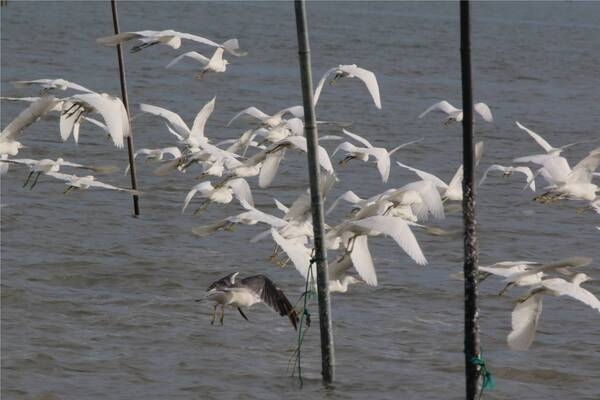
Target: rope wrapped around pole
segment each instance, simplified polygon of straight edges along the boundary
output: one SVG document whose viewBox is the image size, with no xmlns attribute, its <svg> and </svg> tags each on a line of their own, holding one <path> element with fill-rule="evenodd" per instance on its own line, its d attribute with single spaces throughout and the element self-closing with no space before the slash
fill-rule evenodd
<svg viewBox="0 0 600 400">
<path fill-rule="evenodd" d="M 319 166 L 317 157 L 318 151 L 318 139 L 313 97 L 312 78 L 309 42 L 306 21 L 305 0 L 294 0 L 299 53 L 300 71 L 303 97 L 305 133 L 307 141 L 307 150 L 314 236 L 314 242 L 317 283 L 317 293 L 319 309 L 319 318 L 321 338 L 322 368 L 322 377 L 325 384 L 331 383 L 334 379 L 334 350 L 332 329 L 330 299 L 328 285 L 329 279 L 328 274 L 327 255 L 324 240 L 324 218 L 322 197 L 319 182 Z"/>
</svg>

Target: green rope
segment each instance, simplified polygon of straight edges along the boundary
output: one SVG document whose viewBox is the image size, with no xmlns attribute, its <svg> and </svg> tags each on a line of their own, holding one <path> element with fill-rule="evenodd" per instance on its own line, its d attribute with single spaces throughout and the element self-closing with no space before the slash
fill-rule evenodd
<svg viewBox="0 0 600 400">
<path fill-rule="evenodd" d="M 296 361 L 298 372 L 298 376 L 301 387 L 303 383 L 301 365 L 301 347 L 305 336 L 306 330 L 303 331 L 304 322 L 306 321 L 307 330 L 310 326 L 310 314 L 307 307 L 308 299 L 313 297 L 314 293 L 313 287 L 314 283 L 313 269 L 312 267 L 315 263 L 315 259 L 311 259 L 308 269 L 307 277 L 305 285 L 304 299 L 303 310 L 299 323 L 298 338 L 298 346 L 296 351 L 297 361 Z M 309 290 L 309 284 L 312 283 Z"/>
<path fill-rule="evenodd" d="M 483 377 L 483 382 L 479 396 L 480 400 L 485 389 L 493 390 L 496 386 L 495 379 L 492 374 L 487 368 L 485 359 L 483 357 L 483 352 L 481 352 L 480 355 L 475 356 L 471 358 L 470 362 L 475 365 L 478 365 L 480 368 L 480 372 Z"/>
</svg>

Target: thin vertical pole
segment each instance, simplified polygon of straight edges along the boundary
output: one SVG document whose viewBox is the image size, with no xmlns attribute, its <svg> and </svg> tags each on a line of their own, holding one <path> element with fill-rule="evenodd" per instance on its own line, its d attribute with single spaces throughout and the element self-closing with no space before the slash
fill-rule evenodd
<svg viewBox="0 0 600 400">
<path fill-rule="evenodd" d="M 461 0 L 460 5 L 460 20 L 462 84 L 463 116 L 463 163 L 464 167 L 463 184 L 463 213 L 465 233 L 464 240 L 464 282 L 465 330 L 464 347 L 466 367 L 466 400 L 473 400 L 479 394 L 481 370 L 479 366 L 472 361 L 480 355 L 478 315 L 478 285 L 477 281 L 478 263 L 475 210 L 474 161 L 473 116 L 472 82 L 471 71 L 470 38 L 470 4 L 468 0 Z"/>
<path fill-rule="evenodd" d="M 125 70 L 122 47 L 120 43 L 116 45 L 119 68 L 120 81 L 121 85 L 122 101 L 130 119 L 128 99 L 126 83 Z M 137 185 L 136 170 L 134 160 L 134 149 L 132 135 L 127 136 L 128 155 L 130 170 L 131 184 L 132 190 L 137 190 Z M 111 0 L 111 5 L 115 35 L 120 33 L 116 0 Z M 134 194 L 133 196 L 134 214 L 136 216 L 140 215 L 139 202 L 139 196 Z"/>
<path fill-rule="evenodd" d="M 305 0 L 294 0 L 299 53 L 299 58 L 305 122 L 305 134 L 307 141 L 307 149 L 313 223 L 315 252 L 314 261 L 317 267 L 317 285 L 321 342 L 322 364 L 322 377 L 325 384 L 331 383 L 334 379 L 334 350 L 332 330 L 330 299 L 328 285 L 329 280 L 326 249 L 324 243 L 324 218 L 322 198 L 319 183 L 319 165 L 317 160 L 318 144 L 318 139 L 313 97 L 312 78 L 309 42 L 306 23 Z"/>
</svg>

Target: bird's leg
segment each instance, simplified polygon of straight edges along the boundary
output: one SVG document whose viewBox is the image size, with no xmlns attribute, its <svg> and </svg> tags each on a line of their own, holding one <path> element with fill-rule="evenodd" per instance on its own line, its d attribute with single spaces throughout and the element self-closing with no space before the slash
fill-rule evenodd
<svg viewBox="0 0 600 400">
<path fill-rule="evenodd" d="M 576 214 L 582 214 L 593 209 L 592 208 L 591 206 L 585 206 L 583 207 L 578 207 L 576 210 Z"/>
<path fill-rule="evenodd" d="M 533 198 L 533 200 L 542 204 L 548 204 L 562 199 L 566 197 L 563 194 L 550 192 L 546 192 L 546 193 L 540 195 Z"/>
<path fill-rule="evenodd" d="M 343 77 L 343 74 L 337 73 L 336 74 L 329 82 L 330 85 L 334 85 L 336 82 L 338 80 Z"/>
<path fill-rule="evenodd" d="M 203 70 L 195 76 L 196 79 L 201 80 L 203 79 L 204 75 L 206 72 L 207 71 Z"/>
<path fill-rule="evenodd" d="M 205 212 L 209 205 L 210 205 L 210 201 L 204 201 L 202 205 L 198 208 L 195 210 L 194 215 L 200 215 Z"/>
<path fill-rule="evenodd" d="M 223 326 L 224 324 L 224 320 L 225 306 L 223 303 L 221 306 L 221 308 L 220 325 Z"/>
<path fill-rule="evenodd" d="M 356 238 L 360 235 L 355 235 L 350 239 L 348 243 L 347 252 L 350 253 L 354 250 L 353 249 L 355 242 Z"/>
<path fill-rule="evenodd" d="M 514 282 L 510 282 L 506 284 L 504 288 L 500 291 L 498 295 L 501 296 L 511 287 L 514 285 Z"/>
<path fill-rule="evenodd" d="M 236 224 L 231 222 L 230 222 L 222 229 L 229 232 L 234 232 L 236 229 Z"/>
<path fill-rule="evenodd" d="M 23 185 L 23 187 L 26 187 L 30 179 L 35 172 L 35 171 L 32 170 L 29 174 L 25 181 Z"/>
<path fill-rule="evenodd" d="M 211 320 L 211 325 L 214 325 L 215 319 L 216 321 L 217 308 L 219 303 L 215 303 L 214 307 L 213 308 L 213 312 Z"/>
<path fill-rule="evenodd" d="M 77 188 L 74 186 L 70 186 L 62 193 L 66 195 L 67 194 L 68 194 L 75 189 Z"/>
<path fill-rule="evenodd" d="M 143 43 L 139 45 L 134 46 L 130 51 L 131 53 L 135 53 L 140 51 L 145 48 L 160 43 L 159 41 L 152 41 L 154 42 L 149 42 Z"/>
<path fill-rule="evenodd" d="M 290 262 L 290 258 L 288 257 L 286 257 L 285 260 L 283 260 L 278 262 L 278 266 L 281 268 L 283 268 Z"/>
<path fill-rule="evenodd" d="M 245 320 L 249 322 L 249 320 L 245 314 L 240 307 L 237 307 L 238 310 L 241 315 Z"/>
<path fill-rule="evenodd" d="M 279 252 L 279 247 L 276 243 L 273 249 L 272 253 L 269 258 L 269 261 L 272 262 L 275 260 Z"/>
<path fill-rule="evenodd" d="M 456 120 L 455 118 L 449 117 L 444 123 L 444 124 L 442 125 L 447 126 L 453 122 L 457 121 Z"/>
<path fill-rule="evenodd" d="M 351 160 L 355 158 L 355 156 L 349 155 L 343 159 L 339 161 L 339 165 L 345 165 Z"/>
<path fill-rule="evenodd" d="M 388 213 L 396 206 L 393 204 L 391 205 L 387 208 L 383 214 L 384 215 L 388 215 Z"/>
<path fill-rule="evenodd" d="M 37 183 L 39 178 L 42 173 L 40 170 L 36 175 L 33 182 L 30 187 L 30 189 L 34 189 L 33 188 Z"/>
</svg>

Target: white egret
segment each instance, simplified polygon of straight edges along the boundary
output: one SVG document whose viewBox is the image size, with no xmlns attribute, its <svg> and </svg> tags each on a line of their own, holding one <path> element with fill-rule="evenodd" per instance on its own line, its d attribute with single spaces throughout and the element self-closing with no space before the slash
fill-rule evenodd
<svg viewBox="0 0 600 400">
<path fill-rule="evenodd" d="M 334 78 L 330 81 L 330 85 L 334 83 L 339 79 L 344 78 L 358 78 L 365 84 L 377 108 L 382 109 L 381 103 L 379 89 L 376 77 L 374 73 L 368 70 L 359 67 L 355 64 L 350 65 L 342 65 L 329 69 L 322 77 L 317 86 L 313 97 L 315 106 L 318 101 L 325 82 L 332 73 L 335 73 Z"/>
<path fill-rule="evenodd" d="M 77 94 L 67 98 L 63 99 L 63 107 L 61 115 L 60 127 L 62 140 L 66 140 L 73 132 L 74 136 L 78 135 L 78 125 L 84 115 L 91 112 L 100 114 L 103 118 L 107 129 L 116 147 L 123 148 L 124 143 L 124 139 L 130 135 L 130 126 L 128 114 L 120 98 L 103 93 L 95 93 L 90 93 Z"/>
<path fill-rule="evenodd" d="M 584 273 L 578 273 L 572 277 L 570 281 L 560 278 L 554 278 L 543 280 L 537 285 L 525 296 L 518 303 L 512 313 L 511 320 L 512 330 L 507 338 L 508 345 L 512 350 L 521 351 L 527 350 L 531 345 L 535 337 L 535 333 L 542 310 L 542 301 L 544 295 L 560 296 L 567 296 L 575 299 L 589 306 L 595 310 L 600 312 L 600 300 L 587 290 L 579 285 L 592 279 Z"/>
<path fill-rule="evenodd" d="M 44 92 L 56 89 L 64 91 L 69 89 L 81 92 L 91 93 L 95 93 L 95 92 L 79 84 L 62 79 L 36 79 L 38 80 L 22 81 L 13 81 L 12 83 L 17 87 L 24 87 L 37 85 L 42 87 Z"/>
<path fill-rule="evenodd" d="M 258 303 L 265 303 L 282 316 L 287 316 L 296 330 L 299 320 L 298 315 L 291 304 L 282 291 L 267 277 L 263 275 L 256 275 L 247 277 L 236 283 L 236 278 L 239 272 L 235 272 L 212 283 L 208 288 L 203 298 L 196 300 L 198 302 L 208 300 L 214 301 L 215 303 L 211 324 L 216 321 L 217 308 L 220 304 L 221 308 L 220 324 L 223 325 L 225 306 L 229 305 L 237 308 L 237 309 L 244 319 L 248 321 L 248 319 L 241 307 L 249 307 Z"/>
<path fill-rule="evenodd" d="M 515 121 L 517 126 L 529 134 L 546 152 L 548 154 L 554 155 L 558 156 L 562 151 L 574 145 L 585 143 L 590 142 L 588 141 L 576 142 L 572 143 L 556 148 L 551 145 L 544 139 L 538 134 L 531 130 L 527 128 L 517 121 Z"/>
<path fill-rule="evenodd" d="M 448 115 L 448 118 L 443 125 L 447 125 L 455 121 L 457 122 L 461 122 L 463 118 L 463 113 L 462 109 L 457 108 L 453 106 L 448 102 L 444 100 L 434 104 L 419 115 L 420 119 L 431 111 L 436 110 L 442 111 Z M 482 102 L 473 104 L 473 110 L 477 113 L 487 122 L 493 122 L 493 117 L 490 109 L 488 105 Z"/>
<path fill-rule="evenodd" d="M 245 109 L 237 113 L 227 124 L 227 126 L 231 125 L 236 119 L 243 115 L 247 115 L 259 120 L 260 120 L 263 125 L 272 128 L 277 126 L 281 124 L 284 120 L 284 116 L 289 113 L 295 117 L 299 118 L 303 117 L 303 110 L 302 106 L 294 106 L 283 109 L 271 115 L 265 113 L 257 108 L 252 106 Z"/>
<path fill-rule="evenodd" d="M 411 141 L 400 145 L 389 151 L 384 148 L 373 147 L 369 141 L 364 138 L 345 129 L 343 129 L 343 133 L 364 145 L 366 147 L 358 147 L 348 142 L 344 142 L 337 146 L 331 156 L 335 155 L 338 150 L 346 151 L 347 155 L 339 164 L 343 164 L 353 159 L 358 159 L 366 163 L 371 155 L 377 160 L 377 167 L 384 183 L 388 180 L 391 167 L 390 156 L 402 148 L 423 139 Z"/>
<path fill-rule="evenodd" d="M 204 130 L 207 120 L 213 112 L 216 98 L 215 96 L 209 102 L 204 105 L 195 117 L 191 130 L 179 115 L 164 108 L 147 104 L 140 104 L 140 110 L 160 117 L 166 120 L 171 133 L 177 137 L 179 141 L 192 148 L 202 147 L 208 140 L 204 134 Z"/>
<path fill-rule="evenodd" d="M 493 164 L 487 168 L 478 184 L 478 185 L 482 185 L 490 171 L 499 171 L 503 172 L 503 177 L 509 177 L 514 172 L 518 172 L 526 175 L 527 179 L 527 183 L 525 188 L 529 187 L 532 191 L 536 190 L 534 177 L 532 172 L 530 168 L 523 166 L 519 166 L 515 167 L 511 166 L 506 167 L 497 164 Z"/>
<path fill-rule="evenodd" d="M 205 73 L 210 72 L 225 72 L 228 64 L 229 66 L 229 61 L 223 59 L 223 48 L 217 48 L 210 59 L 194 51 L 187 52 L 177 57 L 167 64 L 166 68 L 169 68 L 184 58 L 190 58 L 200 63 L 203 67 L 201 71 L 196 75 L 196 79 L 203 79 Z"/>
<path fill-rule="evenodd" d="M 2 162 L 5 162 L 24 165 L 28 166 L 31 170 L 24 183 L 23 187 L 27 186 L 32 177 L 35 177 L 30 187 L 31 189 L 36 185 L 41 174 L 46 174 L 50 172 L 58 172 L 63 166 L 89 170 L 99 173 L 109 173 L 117 171 L 117 167 L 113 166 L 105 167 L 99 167 L 79 164 L 66 161 L 60 157 L 55 160 L 47 159 L 38 160 L 28 159 L 9 159 Z"/>
<path fill-rule="evenodd" d="M 213 186 L 210 181 L 203 182 L 196 185 L 190 190 L 186 196 L 182 209 L 182 213 L 184 212 L 192 198 L 199 192 L 200 197 L 206 199 L 203 205 L 199 210 L 202 211 L 207 208 L 210 202 L 214 202 L 224 204 L 230 203 L 235 196 L 240 202 L 244 201 L 253 206 L 254 202 L 253 201 L 251 190 L 245 179 L 241 178 L 237 178 L 235 179 L 228 180 L 224 183 Z"/>
<path fill-rule="evenodd" d="M 141 192 L 134 190 L 119 187 L 108 184 L 95 180 L 95 177 L 91 175 L 81 177 L 74 175 L 65 174 L 56 172 L 49 172 L 45 175 L 51 176 L 57 179 L 64 181 L 69 187 L 63 192 L 66 194 L 73 190 L 78 189 L 88 189 L 92 187 L 95 187 L 113 190 L 128 192 L 135 195 L 141 195 Z"/>
<path fill-rule="evenodd" d="M 239 50 L 239 43 L 237 39 L 230 39 L 220 44 L 206 38 L 192 34 L 179 32 L 173 30 L 153 31 L 148 29 L 143 31 L 127 32 L 122 32 L 118 34 L 106 37 L 98 38 L 97 42 L 107 46 L 114 46 L 133 39 L 137 39 L 142 43 L 133 47 L 130 52 L 137 52 L 147 47 L 159 44 L 164 44 L 177 50 L 181 45 L 182 39 L 189 40 L 215 47 L 219 47 L 236 56 L 242 56 L 247 53 Z"/>
</svg>

